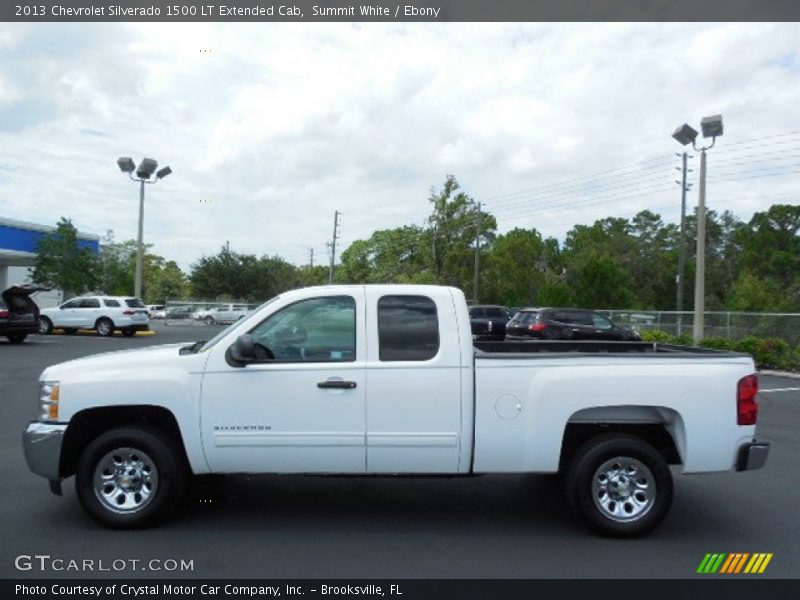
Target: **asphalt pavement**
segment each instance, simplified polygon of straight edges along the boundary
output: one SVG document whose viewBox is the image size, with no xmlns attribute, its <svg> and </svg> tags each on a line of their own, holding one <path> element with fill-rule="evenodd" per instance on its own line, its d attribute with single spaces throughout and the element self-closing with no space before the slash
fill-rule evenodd
<svg viewBox="0 0 800 600">
<path fill-rule="evenodd" d="M 800 380 L 762 375 L 758 437 L 773 444 L 765 468 L 755 472 L 677 476 L 673 508 L 664 523 L 648 537 L 636 540 L 610 540 L 591 535 L 573 516 L 564 501 L 559 478 L 548 476 L 512 475 L 456 478 L 277 476 L 197 477 L 190 494 L 171 520 L 157 528 L 138 531 L 109 531 L 96 524 L 79 509 L 71 480 L 65 481 L 63 498 L 51 495 L 45 480 L 28 472 L 22 451 L 21 433 L 26 423 L 36 415 L 38 375 L 46 365 L 94 353 L 212 337 L 220 328 L 158 325 L 150 337 L 34 336 L 18 347 L 0 341 L 0 483 L 0 532 L 0 577 L 49 577 L 352 578 L 670 578 L 701 577 L 694 574 L 706 552 L 767 552 L 775 554 L 763 577 L 796 577 L 800 571 L 800 435 Z M 18 570 L 19 556 L 48 555 L 29 570 Z M 71 570 L 69 560 L 92 560 L 93 571 Z M 39 570 L 38 564 L 64 558 L 61 570 Z M 192 571 L 164 570 L 175 565 L 168 560 L 191 561 Z"/>
</svg>

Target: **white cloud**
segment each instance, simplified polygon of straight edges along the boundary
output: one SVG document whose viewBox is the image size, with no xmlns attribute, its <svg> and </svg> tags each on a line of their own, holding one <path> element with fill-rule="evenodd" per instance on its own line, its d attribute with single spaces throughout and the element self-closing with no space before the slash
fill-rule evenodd
<svg viewBox="0 0 800 600">
<path fill-rule="evenodd" d="M 800 119 L 800 61 L 798 24 L 285 24 L 159 24 L 137 25 L 35 24 L 0 28 L 0 188 L 5 216 L 48 223 L 70 215 L 81 229 L 102 233 L 112 227 L 120 240 L 136 236 L 137 190 L 114 166 L 117 156 L 151 156 L 172 167 L 173 176 L 147 189 L 146 236 L 158 251 L 185 266 L 229 240 L 234 249 L 257 253 L 281 253 L 294 262 L 306 261 L 309 246 L 323 262 L 334 209 L 342 210 L 344 243 L 370 235 L 374 229 L 421 222 L 427 214 L 429 189 L 454 172 L 466 190 L 496 213 L 502 230 L 520 224 L 560 237 L 576 222 L 651 208 L 674 221 L 679 200 L 673 152 L 680 149 L 668 136 L 677 124 L 721 111 L 727 132 L 709 156 L 710 174 L 727 173 L 709 181 L 709 206 L 733 209 L 746 217 L 776 201 L 796 200 L 798 167 L 781 179 L 769 177 L 735 180 L 740 157 L 758 159 L 758 145 L 735 144 L 754 137 L 791 131 Z M 780 138 L 784 152 L 762 157 L 783 164 L 800 163 L 800 135 Z M 524 190 L 530 191 L 511 198 L 491 199 Z M 627 165 L 659 156 L 635 169 Z M 595 180 L 589 174 L 618 170 Z"/>
</svg>

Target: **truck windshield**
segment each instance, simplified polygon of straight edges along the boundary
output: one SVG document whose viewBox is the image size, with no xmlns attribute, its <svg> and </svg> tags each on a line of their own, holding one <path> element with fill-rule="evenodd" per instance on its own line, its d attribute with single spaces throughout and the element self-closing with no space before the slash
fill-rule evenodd
<svg viewBox="0 0 800 600">
<path fill-rule="evenodd" d="M 202 346 L 198 351 L 201 352 L 209 350 L 212 347 L 220 340 L 228 334 L 233 328 L 237 327 L 241 324 L 241 320 L 237 320 L 230 324 Z M 253 311 L 254 314 L 263 308 L 279 299 L 281 295 L 278 295 L 268 300 Z"/>
</svg>

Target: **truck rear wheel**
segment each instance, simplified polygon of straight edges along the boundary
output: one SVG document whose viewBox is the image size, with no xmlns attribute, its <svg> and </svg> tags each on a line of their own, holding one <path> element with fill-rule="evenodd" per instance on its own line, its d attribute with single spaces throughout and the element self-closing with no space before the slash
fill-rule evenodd
<svg viewBox="0 0 800 600">
<path fill-rule="evenodd" d="M 167 513 L 182 497 L 186 483 L 186 474 L 178 445 L 167 436 L 156 430 L 136 427 L 122 427 L 104 433 L 89 444 L 80 457 L 76 472 L 76 491 L 81 504 L 88 514 L 102 525 L 113 528 L 138 528 L 150 525 Z"/>
<path fill-rule="evenodd" d="M 573 508 L 591 529 L 605 536 L 627 538 L 638 537 L 652 530 L 665 518 L 672 502 L 673 484 L 669 467 L 663 457 L 653 446 L 634 436 L 618 434 L 605 434 L 589 440 L 576 451 L 567 474 L 566 485 L 568 499 Z"/>
</svg>

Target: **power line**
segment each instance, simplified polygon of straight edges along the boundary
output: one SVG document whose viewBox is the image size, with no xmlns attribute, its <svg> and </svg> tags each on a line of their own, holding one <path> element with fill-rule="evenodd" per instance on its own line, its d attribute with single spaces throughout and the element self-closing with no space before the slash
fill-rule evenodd
<svg viewBox="0 0 800 600">
<path fill-rule="evenodd" d="M 612 203 L 622 200 L 627 200 L 646 197 L 651 197 L 656 194 L 644 194 L 639 192 L 626 196 L 616 196 L 609 199 L 588 203 L 571 203 L 556 205 L 551 205 L 539 208 L 536 213 L 547 213 L 572 208 L 580 208 L 589 207 Z M 531 213 L 527 210 L 523 212 L 503 215 L 497 215 L 505 218 L 510 218 Z M 673 191 L 667 187 L 659 190 L 665 194 L 671 193 Z"/>
<path fill-rule="evenodd" d="M 597 178 L 601 175 L 608 175 L 622 171 L 626 171 L 636 166 L 659 160 L 665 161 L 669 156 L 664 155 L 615 169 L 605 170 L 588 175 L 569 179 L 538 187 L 511 193 L 502 194 L 484 199 L 484 202 L 496 202 L 503 199 L 524 195 L 531 192 L 539 192 L 554 188 L 562 188 L 566 184 L 577 182 L 588 179 Z M 645 169 L 640 169 L 637 171 L 647 171 L 657 167 L 649 167 Z"/>
<path fill-rule="evenodd" d="M 624 187 L 633 187 L 629 192 L 618 193 L 620 188 L 609 190 L 595 194 L 587 193 L 579 194 L 575 194 L 571 201 L 554 203 L 551 198 L 547 198 L 531 203 L 527 203 L 523 205 L 509 206 L 502 207 L 496 214 L 502 215 L 505 210 L 517 211 L 521 209 L 533 209 L 544 206 L 558 208 L 582 202 L 583 199 L 595 200 L 605 198 L 609 198 L 611 202 L 621 197 L 626 197 L 626 194 L 641 195 L 641 192 L 654 191 L 667 191 L 671 189 L 668 185 L 672 182 L 666 182 L 642 187 L 640 185 L 632 186 L 621 186 Z"/>
</svg>

